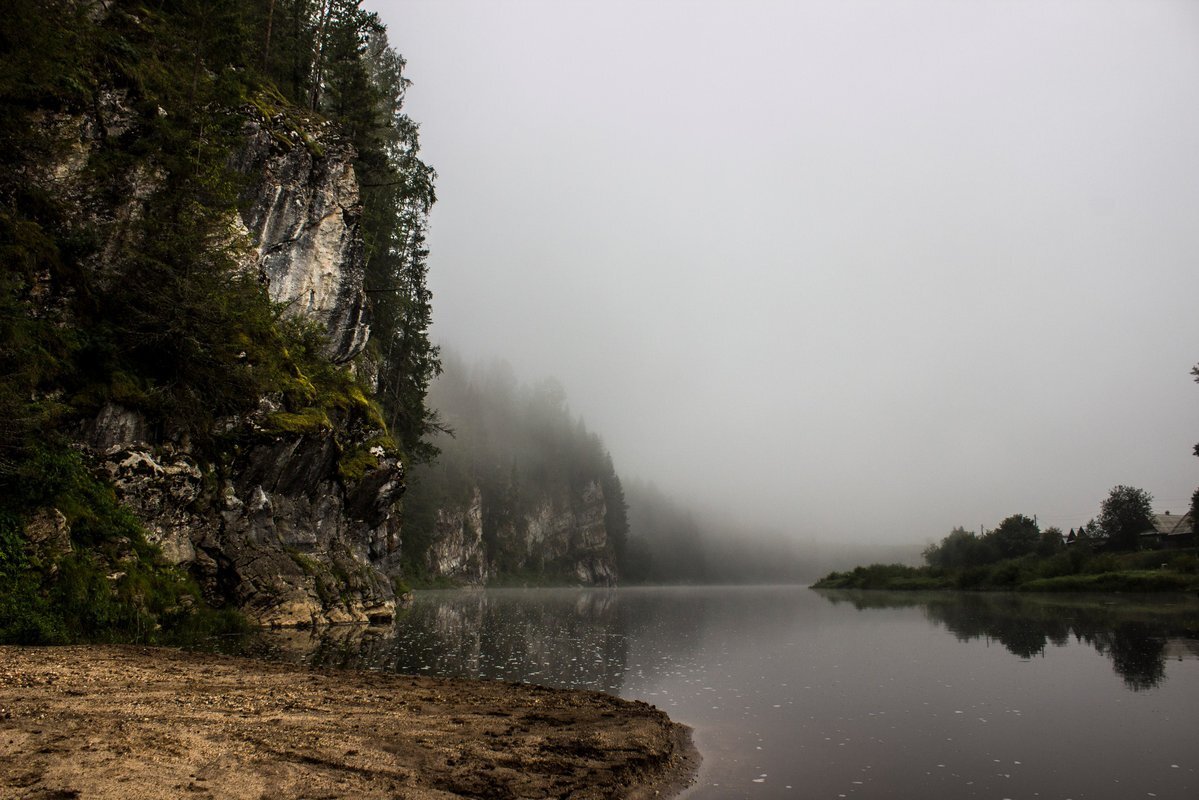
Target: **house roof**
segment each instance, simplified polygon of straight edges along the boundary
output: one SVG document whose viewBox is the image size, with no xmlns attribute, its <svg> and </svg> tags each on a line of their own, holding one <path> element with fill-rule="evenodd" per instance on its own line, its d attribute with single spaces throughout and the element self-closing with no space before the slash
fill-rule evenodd
<svg viewBox="0 0 1199 800">
<path fill-rule="evenodd" d="M 1173 515 L 1168 512 L 1154 515 L 1154 528 L 1157 533 L 1164 535 L 1185 535 L 1192 533 L 1192 520 L 1189 512 L 1181 515 Z"/>
</svg>

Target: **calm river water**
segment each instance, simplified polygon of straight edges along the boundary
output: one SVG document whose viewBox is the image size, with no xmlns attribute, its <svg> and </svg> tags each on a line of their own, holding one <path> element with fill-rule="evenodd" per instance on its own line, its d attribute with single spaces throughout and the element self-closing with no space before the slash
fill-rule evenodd
<svg viewBox="0 0 1199 800">
<path fill-rule="evenodd" d="M 704 760 L 697 785 L 684 796 L 689 800 L 724 798 L 1173 798 L 1199 798 L 1199 603 L 1191 598 L 1096 596 L 1062 598 L 1002 595 L 818 592 L 802 587 L 706 587 L 602 590 L 510 590 L 422 592 L 391 629 L 272 633 L 264 643 L 271 656 L 321 665 L 533 682 L 551 686 L 594 689 L 653 703 L 692 728 Z"/>
</svg>

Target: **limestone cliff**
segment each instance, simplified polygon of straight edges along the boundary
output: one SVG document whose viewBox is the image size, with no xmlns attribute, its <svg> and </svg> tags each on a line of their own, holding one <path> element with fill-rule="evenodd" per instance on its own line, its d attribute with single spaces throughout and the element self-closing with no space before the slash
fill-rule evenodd
<svg viewBox="0 0 1199 800">
<path fill-rule="evenodd" d="M 211 601 L 235 606 L 264 624 L 286 625 L 391 619 L 395 595 L 385 569 L 393 560 L 398 540 L 392 510 L 405 485 L 400 460 L 376 444 L 384 431 L 356 408 L 331 408 L 319 424 L 291 431 L 276 424 L 280 399 L 265 395 L 253 413 L 217 419 L 216 427 L 224 440 L 236 442 L 219 463 L 208 462 L 169 424 L 154 424 L 140 411 L 109 400 L 79 431 L 79 444 L 113 485 L 119 500 L 132 510 L 167 558 L 196 574 Z M 299 136 L 246 109 L 243 146 L 234 154 L 233 165 L 246 179 L 241 215 L 229 220 L 229 240 L 287 314 L 306 316 L 324 327 L 327 357 L 335 363 L 351 362 L 370 337 L 365 305 L 361 210 L 351 148 L 328 126 Z M 53 121 L 62 132 L 65 156 L 48 171 L 60 193 L 77 199 L 80 218 L 102 219 L 109 239 L 91 267 L 101 276 L 108 270 L 106 258 L 130 232 L 130 221 L 143 217 L 157 177 L 149 172 L 128 176 L 129 189 L 115 206 L 95 202 L 86 165 L 114 130 L 123 135 L 133 124 L 119 94 L 98 104 L 99 113 Z M 363 468 L 346 471 L 344 461 L 357 452 Z"/>
<path fill-rule="evenodd" d="M 608 503 L 599 479 L 588 478 L 573 486 L 555 478 L 514 503 L 511 488 L 478 482 L 459 503 L 444 503 L 436 510 L 426 548 L 414 553 L 413 537 L 403 530 L 396 505 L 405 489 L 405 473 L 368 401 L 353 394 L 323 405 L 309 395 L 306 375 L 290 378 L 312 407 L 290 406 L 280 392 L 261 395 L 255 408 L 215 417 L 205 437 L 219 441 L 202 449 L 181 425 L 111 393 L 75 428 L 74 439 L 168 559 L 197 577 L 209 601 L 240 609 L 269 626 L 390 620 L 404 557 L 425 576 L 474 585 L 524 579 L 609 586 L 616 582 L 615 547 L 608 534 Z M 249 106 L 233 111 L 241 130 L 227 160 L 239 179 L 240 201 L 209 246 L 230 251 L 240 273 L 251 275 L 287 317 L 314 321 L 323 333 L 324 358 L 348 374 L 370 374 L 361 364 L 369 337 L 360 199 L 352 149 L 329 124 L 302 127 L 303 122 Z M 71 206 L 72 215 L 99 233 L 99 242 L 85 268 L 112 293 L 121 294 L 120 253 L 139 249 L 165 176 L 151 161 L 132 161 L 129 171 L 114 178 L 120 190 L 97 186 L 93 165 L 116 147 L 136 140 L 147 122 L 130 108 L 126 93 L 104 92 L 87 113 L 47 117 L 61 155 L 44 165 L 38 176 Z M 63 325 L 73 324 L 59 287 L 49 278 L 37 299 L 38 313 L 62 316 Z M 259 369 L 248 363 L 232 370 Z"/>
<path fill-rule="evenodd" d="M 362 213 L 357 180 L 352 165 L 354 152 L 348 145 L 330 136 L 282 145 L 288 139 L 272 129 L 282 121 L 278 118 L 246 124 L 246 144 L 236 156 L 235 167 L 254 181 L 240 218 L 252 240 L 255 265 L 266 281 L 273 300 L 287 304 L 291 312 L 309 315 L 327 327 L 330 356 L 342 364 L 361 352 L 369 336 L 363 283 L 365 262 L 359 221 Z"/>
<path fill-rule="evenodd" d="M 417 125 L 405 115 L 403 58 L 390 47 L 380 18 L 351 4 L 289 5 L 286 27 L 274 11 L 254 5 L 18 0 L 8 4 L 0 54 L 0 312 L 0 641 L 147 640 L 240 625 L 239 608 L 259 622 L 282 625 L 387 619 L 393 616 L 401 539 L 396 505 L 406 486 L 405 464 L 431 453 L 425 437 L 437 426 L 424 401 L 429 382 L 439 369 L 437 350 L 429 341 L 430 295 L 425 285 L 427 216 L 435 198 L 435 171 L 421 159 Z"/>
<path fill-rule="evenodd" d="M 441 452 L 436 465 L 418 465 L 412 472 L 409 489 L 404 498 L 404 564 L 416 579 L 448 580 L 476 584 L 556 584 L 611 585 L 617 581 L 628 530 L 623 490 L 611 458 L 600 439 L 569 408 L 564 387 L 552 379 L 524 385 L 506 364 L 499 362 L 470 365 L 451 351 L 442 351 L 444 372 L 429 388 L 430 403 L 454 433 L 434 439 Z"/>
<path fill-rule="evenodd" d="M 438 508 L 436 512 L 432 541 L 425 558 L 425 568 L 430 576 L 477 585 L 485 584 L 491 572 L 484 546 L 482 499 L 481 491 L 475 487 L 466 506 Z"/>
<path fill-rule="evenodd" d="M 476 584 L 527 579 L 574 583 L 589 586 L 612 586 L 617 582 L 616 554 L 607 530 L 607 505 L 599 481 L 590 481 L 578 493 L 567 490 L 546 493 L 527 503 L 512 504 L 504 492 L 494 493 L 475 487 L 466 506 L 450 504 L 437 509 L 433 540 L 426 557 L 425 570 L 429 576 Z"/>
</svg>

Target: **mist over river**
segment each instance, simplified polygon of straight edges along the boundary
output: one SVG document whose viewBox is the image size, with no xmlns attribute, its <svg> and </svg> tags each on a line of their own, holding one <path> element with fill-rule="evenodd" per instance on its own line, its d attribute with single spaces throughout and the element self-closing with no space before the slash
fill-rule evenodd
<svg viewBox="0 0 1199 800">
<path fill-rule="evenodd" d="M 1199 797 L 1199 600 L 1178 597 L 1080 596 L 818 592 L 802 587 L 694 587 L 682 588 L 421 591 L 393 627 L 269 632 L 247 646 L 265 656 L 308 663 L 445 676 L 524 681 L 560 687 L 598 690 L 652 703 L 691 728 L 704 760 L 696 785 L 684 795 L 689 800 L 725 798 L 1179 798 Z"/>
</svg>

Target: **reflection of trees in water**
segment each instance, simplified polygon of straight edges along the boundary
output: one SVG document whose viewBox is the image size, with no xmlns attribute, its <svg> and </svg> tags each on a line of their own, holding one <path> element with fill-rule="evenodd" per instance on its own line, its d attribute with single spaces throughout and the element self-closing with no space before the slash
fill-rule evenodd
<svg viewBox="0 0 1199 800">
<path fill-rule="evenodd" d="M 1134 621 L 1124 621 L 1119 623 L 1110 631 L 1099 631 L 1088 641 L 1100 652 L 1111 658 L 1115 669 L 1122 676 L 1129 687 L 1135 690 L 1155 688 L 1165 677 L 1165 652 L 1167 637 L 1144 622 Z"/>
<path fill-rule="evenodd" d="M 1063 647 L 1072 636 L 1111 659 L 1113 667 L 1131 690 L 1155 688 L 1165 677 L 1165 650 L 1170 639 L 1199 640 L 1199 605 L 1187 599 L 1145 597 L 1110 599 L 1009 594 L 865 592 L 843 590 L 819 592 L 832 603 L 849 602 L 859 609 L 920 606 L 931 621 L 943 625 L 961 641 L 983 638 L 1000 642 L 1008 651 L 1024 659 L 1043 654 L 1048 643 Z"/>
</svg>

